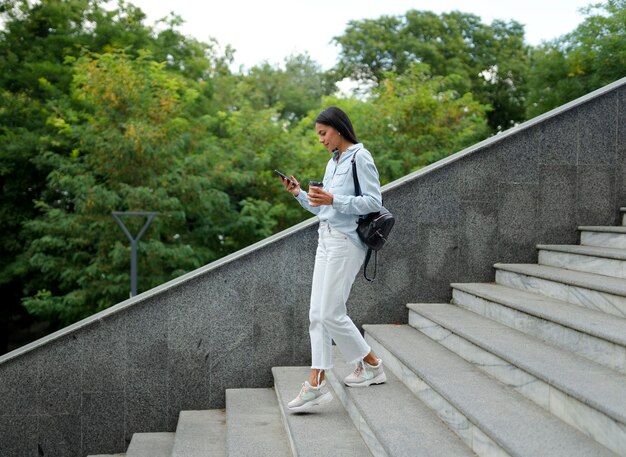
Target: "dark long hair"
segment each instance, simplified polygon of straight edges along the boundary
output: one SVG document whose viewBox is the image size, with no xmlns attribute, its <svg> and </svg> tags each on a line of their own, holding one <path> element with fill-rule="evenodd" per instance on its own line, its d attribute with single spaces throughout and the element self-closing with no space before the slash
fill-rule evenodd
<svg viewBox="0 0 626 457">
<path fill-rule="evenodd" d="M 343 136 L 349 141 L 354 144 L 359 143 L 352 124 L 346 113 L 337 107 L 331 106 L 321 112 L 317 117 L 315 121 L 317 123 L 333 127 Z"/>
</svg>

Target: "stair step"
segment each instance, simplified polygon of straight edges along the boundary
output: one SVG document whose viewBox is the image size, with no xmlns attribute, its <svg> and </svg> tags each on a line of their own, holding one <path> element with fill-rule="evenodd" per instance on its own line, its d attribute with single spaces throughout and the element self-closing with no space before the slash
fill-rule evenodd
<svg viewBox="0 0 626 457">
<path fill-rule="evenodd" d="M 626 249 L 622 249 L 592 246 L 572 245 L 538 245 L 538 264 L 563 268 L 621 278 L 626 278 Z"/>
<path fill-rule="evenodd" d="M 626 226 L 582 226 L 577 229 L 580 231 L 580 245 L 599 246 L 626 249 Z"/>
<path fill-rule="evenodd" d="M 456 306 L 447 304 L 410 304 L 409 324 L 439 342 L 452 351 L 518 391 L 566 422 L 582 431 L 615 452 L 622 450 L 626 454 L 626 376 L 562 349 L 554 347 L 506 326 Z"/>
<path fill-rule="evenodd" d="M 600 275 L 575 271 L 535 264 L 498 264 L 493 265 L 496 269 L 496 283 L 510 287 L 533 292 L 581 306 L 621 317 L 626 317 L 626 280 Z"/>
<path fill-rule="evenodd" d="M 438 415 L 479 455 L 513 455 L 519 457 L 549 456 L 553 457 L 614 456 L 609 450 L 560 420 L 530 401 L 514 390 L 501 383 L 418 331 L 406 325 L 365 325 L 366 339 L 378 356 L 384 360 L 387 367 L 395 374 L 423 401 L 437 411 Z"/>
<path fill-rule="evenodd" d="M 331 455 L 335 457 L 344 456 L 367 456 L 372 455 L 368 448 L 351 421 L 347 412 L 340 403 L 330 385 L 330 390 L 334 397 L 333 401 L 303 413 L 293 413 L 288 410 L 287 403 L 297 396 L 303 382 L 308 379 L 310 369 L 306 367 L 275 367 L 272 368 L 279 405 L 279 409 L 282 413 L 293 454 L 297 457 L 320 456 Z"/>
<path fill-rule="evenodd" d="M 541 295 L 491 283 L 454 283 L 453 288 L 453 300 L 456 305 L 551 343 L 626 374 L 626 320 L 598 311 L 585 308 Z"/>
<path fill-rule="evenodd" d="M 370 449 L 377 449 L 376 455 L 395 456 L 399 457 L 413 455 L 427 456 L 432 455 L 468 457 L 477 455 L 437 417 L 438 416 L 412 393 L 390 370 L 386 370 L 387 380 L 385 384 L 370 387 L 365 389 L 345 387 L 342 380 L 353 371 L 353 366 L 344 363 L 338 350 L 333 353 L 333 369 L 326 372 L 327 379 L 331 384 Z"/>
<path fill-rule="evenodd" d="M 86 456 L 88 457 L 125 457 L 126 455 L 125 453 L 122 453 L 118 454 L 105 454 L 91 455 Z"/>
<path fill-rule="evenodd" d="M 275 391 L 270 388 L 259 388 L 255 389 L 226 389 L 226 398 L 227 432 L 228 453 L 229 457 L 256 457 L 260 455 L 278 457 L 287 457 L 292 455 L 282 420 Z"/>
<path fill-rule="evenodd" d="M 175 440 L 172 452 L 172 457 L 184 457 L 227 456 L 226 433 L 226 417 L 224 409 L 217 409 L 213 410 L 181 411 L 179 417 L 176 432 Z"/>
<path fill-rule="evenodd" d="M 174 442 L 175 434 L 167 432 L 157 432 L 155 433 L 134 433 L 126 453 L 126 457 L 170 457 L 171 455 Z"/>
</svg>

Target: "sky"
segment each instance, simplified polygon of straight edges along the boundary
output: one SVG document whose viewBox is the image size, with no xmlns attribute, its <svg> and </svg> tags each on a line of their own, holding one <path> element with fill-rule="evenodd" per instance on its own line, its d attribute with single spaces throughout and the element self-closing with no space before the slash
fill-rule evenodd
<svg viewBox="0 0 626 457">
<path fill-rule="evenodd" d="M 332 38 L 343 34 L 350 20 L 375 19 L 385 15 L 403 15 L 410 9 L 431 11 L 438 14 L 455 10 L 474 14 L 480 17 L 485 24 L 497 19 L 508 20 L 514 19 L 524 25 L 527 43 L 534 45 L 556 38 L 575 29 L 585 17 L 578 10 L 596 1 L 590 0 L 476 0 L 469 1 L 451 0 L 322 0 L 303 2 L 283 0 L 226 0 L 218 1 L 204 0 L 128 0 L 133 4 L 141 8 L 147 16 L 149 25 L 173 11 L 182 17 L 185 22 L 180 30 L 185 34 L 206 42 L 211 37 L 215 38 L 222 48 L 229 44 L 236 50 L 233 70 L 242 66 L 246 69 L 265 61 L 271 64 L 282 64 L 288 55 L 306 52 L 326 70 L 334 66 L 340 49 L 331 43 Z"/>
</svg>

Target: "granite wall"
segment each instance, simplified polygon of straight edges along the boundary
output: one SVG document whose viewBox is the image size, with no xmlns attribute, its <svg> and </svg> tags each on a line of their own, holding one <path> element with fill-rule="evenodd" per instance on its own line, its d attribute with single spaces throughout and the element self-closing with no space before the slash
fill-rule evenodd
<svg viewBox="0 0 626 457">
<path fill-rule="evenodd" d="M 64 457 L 125 451 L 133 432 L 174 431 L 180 410 L 224 407 L 226 388 L 272 386 L 271 366 L 309 364 L 308 301 L 316 241 L 316 222 L 312 219 L 230 256 L 138 296 L 0 358 L 0 456 Z M 626 204 L 626 77 L 598 91 L 487 140 L 384 187 L 385 204 L 398 218 L 390 241 L 378 257 L 378 280 L 371 284 L 358 277 L 349 302 L 349 313 L 358 324 L 407 322 L 406 302 L 449 302 L 451 295 L 450 282 L 492 281 L 494 262 L 536 262 L 536 243 L 577 243 L 577 225 L 616 224 L 620 206 Z"/>
</svg>

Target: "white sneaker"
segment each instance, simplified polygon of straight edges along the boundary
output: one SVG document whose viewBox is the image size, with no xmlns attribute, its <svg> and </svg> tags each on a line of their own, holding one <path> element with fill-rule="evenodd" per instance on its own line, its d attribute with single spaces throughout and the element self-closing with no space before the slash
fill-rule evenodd
<svg viewBox="0 0 626 457">
<path fill-rule="evenodd" d="M 374 384 L 380 384 L 386 382 L 386 376 L 383 369 L 382 360 L 377 358 L 378 363 L 375 367 L 363 361 L 358 362 L 354 372 L 344 378 L 344 384 L 350 387 L 365 387 Z"/>
<path fill-rule="evenodd" d="M 288 403 L 289 410 L 296 412 L 308 410 L 314 406 L 323 404 L 332 401 L 333 397 L 327 387 L 325 379 L 318 387 L 311 386 L 307 380 L 303 384 L 299 394 L 295 399 Z"/>
</svg>

